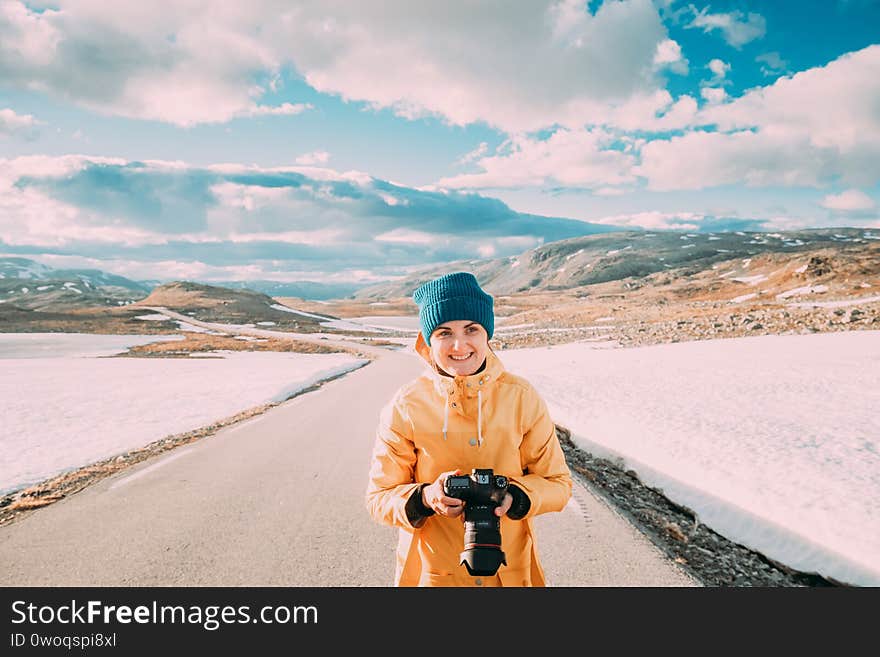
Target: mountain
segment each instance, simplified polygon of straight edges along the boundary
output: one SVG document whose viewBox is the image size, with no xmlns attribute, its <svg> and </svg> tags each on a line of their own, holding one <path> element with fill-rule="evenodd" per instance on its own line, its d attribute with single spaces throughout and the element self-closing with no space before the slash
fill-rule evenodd
<svg viewBox="0 0 880 657">
<path fill-rule="evenodd" d="M 50 310 L 61 311 L 79 308 L 128 305 L 144 298 L 163 283 L 157 280 L 137 281 L 95 269 L 56 269 L 26 258 L 6 257 L 0 259 L 0 303 L 10 304 L 23 309 L 42 311 Z M 364 285 L 343 283 L 329 284 L 307 281 L 289 283 L 265 280 L 250 281 L 234 281 L 202 284 L 207 288 L 250 290 L 274 297 L 292 297 L 304 299 L 321 300 L 350 296 Z"/>
<path fill-rule="evenodd" d="M 163 307 L 204 322 L 235 324 L 255 324 L 273 328 L 304 332 L 311 332 L 327 330 L 320 323 L 334 320 L 334 316 L 301 312 L 283 305 L 268 295 L 248 289 L 234 289 L 185 281 L 176 281 L 158 286 L 145 298 L 132 305 L 132 307 Z"/>
<path fill-rule="evenodd" d="M 105 306 L 120 306 L 132 303 L 146 296 L 151 288 L 145 284 L 98 270 L 86 269 L 55 269 L 25 258 L 6 257 L 0 259 L 0 302 L 29 310 L 55 310 Z"/>
<path fill-rule="evenodd" d="M 163 283 L 157 280 L 136 281 L 95 269 L 55 269 L 27 258 L 5 257 L 0 259 L 0 303 L 10 303 L 20 308 L 32 310 L 60 310 L 100 306 L 127 305 L 143 298 Z M 248 289 L 274 297 L 287 297 L 312 300 L 322 300 L 348 297 L 365 285 L 352 283 L 324 283 L 308 281 L 282 282 L 267 280 L 233 281 L 202 283 L 207 286 L 231 289 Z"/>
<path fill-rule="evenodd" d="M 27 279 L 44 279 L 48 273 L 53 272 L 52 268 L 28 259 L 13 257 L 0 258 L 0 279 L 16 278 Z"/>
<path fill-rule="evenodd" d="M 776 254 L 783 260 L 795 255 L 826 251 L 834 253 L 860 252 L 878 246 L 880 235 L 867 229 L 833 228 L 765 233 L 756 232 L 691 233 L 676 231 L 629 231 L 578 237 L 550 243 L 514 256 L 494 259 L 459 261 L 425 269 L 395 281 L 368 286 L 355 293 L 355 299 L 373 300 L 407 297 L 421 283 L 444 273 L 463 270 L 472 272 L 488 292 L 494 295 L 563 291 L 615 281 L 631 280 L 631 286 L 638 286 L 640 279 L 674 270 L 677 277 L 689 276 L 720 265 L 765 254 Z"/>
</svg>

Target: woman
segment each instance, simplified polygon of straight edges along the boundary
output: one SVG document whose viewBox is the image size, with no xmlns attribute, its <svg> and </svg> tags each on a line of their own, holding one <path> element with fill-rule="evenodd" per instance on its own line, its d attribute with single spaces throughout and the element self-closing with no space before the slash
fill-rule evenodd
<svg viewBox="0 0 880 657">
<path fill-rule="evenodd" d="M 562 510 L 571 495 L 571 477 L 544 400 L 527 381 L 506 371 L 488 343 L 494 332 L 493 298 L 482 290 L 472 273 L 458 272 L 442 276 L 420 286 L 412 296 L 419 308 L 420 331 L 414 348 L 430 367 L 422 376 L 401 387 L 380 415 L 365 503 L 374 521 L 400 528 L 394 584 L 398 586 L 545 586 L 545 576 L 537 555 L 532 518 L 538 514 Z M 495 512 L 499 519 L 505 562 L 493 576 L 471 576 L 459 558 L 464 546 L 463 500 L 444 494 L 444 482 L 449 475 L 467 475 L 479 467 L 507 477 L 510 484 Z"/>
</svg>

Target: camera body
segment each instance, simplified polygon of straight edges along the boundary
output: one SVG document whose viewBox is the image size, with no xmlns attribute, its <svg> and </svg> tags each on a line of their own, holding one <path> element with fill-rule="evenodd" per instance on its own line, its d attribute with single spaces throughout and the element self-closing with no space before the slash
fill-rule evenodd
<svg viewBox="0 0 880 657">
<path fill-rule="evenodd" d="M 464 548 L 460 555 L 461 561 L 471 576 L 494 576 L 501 564 L 507 565 L 506 558 L 501 548 L 500 518 L 495 515 L 495 510 L 502 502 L 510 484 L 506 476 L 495 475 L 492 469 L 473 469 L 471 475 L 448 476 L 444 483 L 444 495 L 465 501 L 464 522 L 465 527 Z"/>
</svg>

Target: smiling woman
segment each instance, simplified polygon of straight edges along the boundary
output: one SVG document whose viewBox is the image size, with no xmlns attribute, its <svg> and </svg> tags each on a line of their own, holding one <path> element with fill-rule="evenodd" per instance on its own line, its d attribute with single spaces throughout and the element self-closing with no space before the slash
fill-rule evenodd
<svg viewBox="0 0 880 657">
<path fill-rule="evenodd" d="M 472 273 L 454 272 L 425 283 L 412 296 L 419 307 L 420 330 L 415 349 L 431 367 L 421 377 L 399 389 L 380 415 L 365 503 L 374 521 L 400 528 L 394 585 L 402 586 L 545 586 L 545 576 L 537 556 L 532 518 L 538 514 L 563 510 L 571 495 L 572 479 L 545 403 L 529 382 L 506 371 L 488 343 L 494 331 L 494 299 L 482 290 Z"/>
<path fill-rule="evenodd" d="M 446 322 L 434 330 L 431 335 L 431 354 L 434 360 L 443 371 L 454 376 L 466 376 L 474 374 L 484 361 L 488 350 L 488 335 L 483 327 L 478 323 L 467 320 L 454 320 Z"/>
</svg>

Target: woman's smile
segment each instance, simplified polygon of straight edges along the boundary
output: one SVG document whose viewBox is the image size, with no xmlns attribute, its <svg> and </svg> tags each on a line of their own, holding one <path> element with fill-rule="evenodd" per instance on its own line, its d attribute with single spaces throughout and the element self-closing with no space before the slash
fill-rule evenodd
<svg viewBox="0 0 880 657">
<path fill-rule="evenodd" d="M 477 323 L 467 320 L 446 321 L 432 332 L 430 348 L 434 361 L 441 370 L 451 376 L 468 376 L 477 372 L 485 360 L 488 350 L 488 336 L 484 327 Z"/>
</svg>

